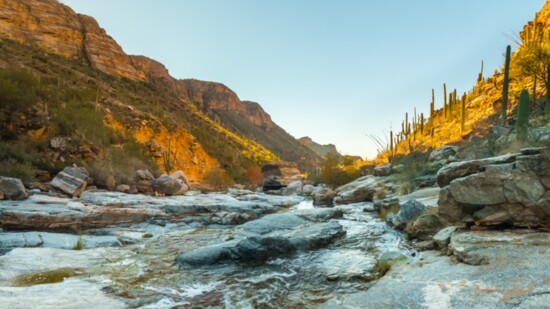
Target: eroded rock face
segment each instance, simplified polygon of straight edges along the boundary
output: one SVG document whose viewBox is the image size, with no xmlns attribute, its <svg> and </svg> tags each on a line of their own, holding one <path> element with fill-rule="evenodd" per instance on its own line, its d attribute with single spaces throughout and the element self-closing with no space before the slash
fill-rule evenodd
<svg viewBox="0 0 550 309">
<path fill-rule="evenodd" d="M 459 224 L 486 226 L 546 227 L 550 226 L 550 195 L 547 183 L 547 178 L 550 173 L 550 162 L 549 158 L 539 153 L 532 154 L 537 149 L 529 149 L 530 155 L 518 155 L 485 159 L 480 164 L 481 160 L 462 162 L 442 169 L 446 175 L 454 175 L 452 181 L 440 191 L 439 210 L 440 215 L 452 223 Z M 463 174 L 456 171 L 468 171 L 467 175 L 457 176 Z"/>
<path fill-rule="evenodd" d="M 286 162 L 279 161 L 266 164 L 262 167 L 263 181 L 263 187 L 264 191 L 271 190 L 278 190 L 282 188 L 286 187 L 290 184 L 295 181 L 302 181 L 304 177 L 303 176 L 295 164 Z"/>
<path fill-rule="evenodd" d="M 20 200 L 25 199 L 28 195 L 27 191 L 26 191 L 24 186 L 20 179 L 15 178 L 3 177 L 0 176 L 0 200 L 6 198 L 4 199 Z"/>
<path fill-rule="evenodd" d="M 133 66 L 131 58 L 125 54 L 121 47 L 102 29 L 94 19 L 88 16 L 77 14 L 70 8 L 54 0 L 0 0 L 0 36 L 25 44 L 37 46 L 49 52 L 71 59 L 82 60 L 102 71 L 109 74 L 124 77 L 135 80 L 144 80 L 144 75 Z"/>
</svg>

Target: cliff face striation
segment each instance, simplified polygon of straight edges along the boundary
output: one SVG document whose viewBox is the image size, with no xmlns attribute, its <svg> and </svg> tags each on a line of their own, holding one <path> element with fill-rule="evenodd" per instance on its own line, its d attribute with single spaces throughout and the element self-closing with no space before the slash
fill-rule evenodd
<svg viewBox="0 0 550 309">
<path fill-rule="evenodd" d="M 282 159 L 299 163 L 301 168 L 306 169 L 314 167 L 321 160 L 317 154 L 301 144 L 273 122 L 271 118 L 258 103 L 241 101 L 236 93 L 223 84 L 191 79 L 179 80 L 171 76 L 165 65 L 147 57 L 127 55 L 112 37 L 91 17 L 76 13 L 69 7 L 54 0 L 0 0 L 0 38 L 14 41 L 22 45 L 66 58 L 75 64 L 91 67 L 115 78 L 120 84 L 118 88 L 112 87 L 112 82 L 98 82 L 104 84 L 98 92 L 97 103 L 115 104 L 117 108 L 122 106 L 140 114 L 167 112 L 178 117 L 189 119 L 188 123 L 177 125 L 196 138 L 192 143 L 202 145 L 211 158 L 218 159 L 223 168 L 234 168 L 238 165 L 260 164 L 269 159 Z M 145 87 L 143 82 L 149 84 L 163 94 L 149 97 L 152 93 L 144 90 L 146 95 L 129 102 L 130 93 L 135 92 L 135 88 Z M 135 132 L 143 132 L 143 125 L 136 123 L 131 124 L 121 119 L 129 115 L 118 116 L 113 112 L 111 116 L 123 127 L 132 131 L 134 135 L 141 135 Z M 152 133 L 166 132 L 162 128 L 175 126 L 155 116 L 160 123 Z M 236 158 L 230 158 L 227 154 L 221 155 L 223 147 L 235 148 L 232 152 Z M 16 64 L 32 70 L 38 70 L 35 66 L 23 62 Z M 6 59 L 1 67 L 9 68 L 15 65 Z M 214 141 L 212 137 L 218 134 L 225 137 Z M 101 105 L 107 111 L 111 111 L 107 105 Z M 137 107 L 136 101 L 142 105 Z"/>
<path fill-rule="evenodd" d="M 144 80 L 144 75 L 134 67 L 131 58 L 125 54 L 121 47 L 102 29 L 94 19 L 88 16 L 77 14 L 70 8 L 53 0 L 30 0 L 26 1 L 0 0 L 0 35 L 23 44 L 34 46 L 70 59 L 84 61 L 102 71 L 109 74 L 120 76 L 134 80 Z"/>
</svg>

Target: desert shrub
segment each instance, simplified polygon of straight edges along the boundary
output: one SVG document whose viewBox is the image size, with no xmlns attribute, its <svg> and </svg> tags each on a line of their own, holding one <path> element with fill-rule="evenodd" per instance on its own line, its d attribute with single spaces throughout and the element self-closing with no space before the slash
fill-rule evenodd
<svg viewBox="0 0 550 309">
<path fill-rule="evenodd" d="M 36 103 L 36 95 L 35 91 L 37 84 L 36 79 L 29 73 L 17 70 L 5 70 L 0 70 L 0 138 L 4 140 L 12 140 L 17 138 L 17 123 L 20 114 L 31 106 Z"/>
<path fill-rule="evenodd" d="M 214 167 L 205 173 L 204 180 L 207 185 L 211 186 L 214 190 L 218 191 L 222 191 L 226 189 L 234 183 L 231 177 L 224 171 L 220 167 Z"/>
<path fill-rule="evenodd" d="M 437 170 L 432 170 L 428 162 L 429 153 L 417 152 L 413 152 L 408 155 L 399 159 L 395 164 L 400 166 L 397 173 L 397 183 L 399 187 L 398 193 L 402 195 L 410 193 L 414 189 L 413 185 L 413 181 L 415 178 L 423 175 L 437 172 Z"/>
<path fill-rule="evenodd" d="M 342 164 L 347 162 L 342 157 L 331 153 L 329 153 L 325 158 L 322 165 L 320 172 L 318 176 L 320 181 L 333 188 L 338 187 L 345 184 L 350 182 L 356 179 L 361 175 L 358 169 L 354 169 L 347 165 Z"/>
<path fill-rule="evenodd" d="M 255 189 L 259 186 L 262 185 L 263 180 L 263 176 L 260 168 L 256 166 L 253 166 L 248 168 L 245 172 L 245 174 L 244 178 L 246 179 L 247 183 L 251 189 Z"/>
</svg>

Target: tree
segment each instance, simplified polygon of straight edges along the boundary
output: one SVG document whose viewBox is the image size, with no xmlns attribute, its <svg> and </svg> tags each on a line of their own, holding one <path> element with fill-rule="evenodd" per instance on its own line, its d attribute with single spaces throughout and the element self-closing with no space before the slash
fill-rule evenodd
<svg viewBox="0 0 550 309">
<path fill-rule="evenodd" d="M 223 191 L 228 187 L 233 184 L 233 181 L 229 175 L 223 170 L 219 167 L 214 167 L 208 171 L 205 175 L 204 179 L 205 183 L 211 186 L 214 190 L 219 191 Z"/>
</svg>

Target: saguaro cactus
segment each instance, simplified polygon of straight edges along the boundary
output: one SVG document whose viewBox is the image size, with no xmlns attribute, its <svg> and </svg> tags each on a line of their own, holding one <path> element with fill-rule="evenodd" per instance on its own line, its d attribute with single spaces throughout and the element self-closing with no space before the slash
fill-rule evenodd
<svg viewBox="0 0 550 309">
<path fill-rule="evenodd" d="M 443 86 L 444 90 L 443 94 L 444 100 L 444 116 L 446 119 L 447 115 L 447 93 L 446 86 L 445 82 Z"/>
<path fill-rule="evenodd" d="M 435 91 L 432 87 L 432 100 L 430 106 L 430 117 L 433 117 L 434 116 L 435 108 Z"/>
<path fill-rule="evenodd" d="M 546 96 L 546 107 L 545 109 L 546 113 L 550 113 L 550 63 L 548 63 L 547 71 L 548 73 L 546 83 L 546 91 L 547 89 Z"/>
<path fill-rule="evenodd" d="M 506 55 L 504 73 L 504 78 L 502 92 L 502 123 L 504 126 L 507 125 L 507 105 L 508 101 L 509 79 L 510 62 L 511 56 L 511 46 L 509 45 L 507 46 Z"/>
<path fill-rule="evenodd" d="M 465 112 L 466 98 L 466 94 L 463 94 L 461 104 L 461 133 L 465 132 L 464 131 L 465 123 Z"/>
<path fill-rule="evenodd" d="M 520 95 L 520 101 L 519 99 L 517 118 L 516 128 L 518 137 L 523 138 L 527 137 L 527 132 L 529 117 L 529 103 L 530 99 L 528 90 L 523 89 Z"/>
</svg>

